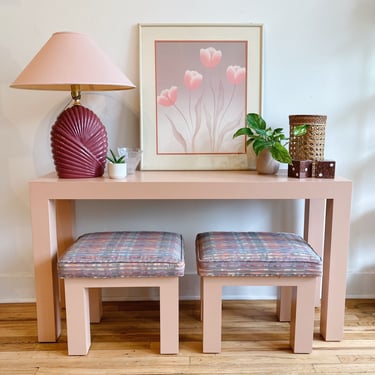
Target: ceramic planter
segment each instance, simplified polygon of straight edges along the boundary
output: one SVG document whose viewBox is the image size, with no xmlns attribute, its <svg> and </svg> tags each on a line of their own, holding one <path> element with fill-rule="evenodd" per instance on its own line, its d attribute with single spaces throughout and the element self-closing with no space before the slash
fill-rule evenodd
<svg viewBox="0 0 375 375">
<path fill-rule="evenodd" d="M 277 173 L 279 169 L 280 163 L 274 159 L 273 158 L 270 153 L 269 149 L 265 149 L 259 153 L 256 160 L 256 169 L 259 174 L 275 174 Z"/>
<path fill-rule="evenodd" d="M 126 177 L 127 175 L 127 164 L 125 163 L 108 163 L 108 174 L 109 178 L 116 179 L 121 179 Z"/>
</svg>

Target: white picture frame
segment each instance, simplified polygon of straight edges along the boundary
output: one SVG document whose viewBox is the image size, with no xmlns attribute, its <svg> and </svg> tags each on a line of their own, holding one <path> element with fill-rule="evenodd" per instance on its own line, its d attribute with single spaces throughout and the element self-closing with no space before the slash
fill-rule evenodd
<svg viewBox="0 0 375 375">
<path fill-rule="evenodd" d="M 262 64 L 263 26 L 259 24 L 139 24 L 140 57 L 140 126 L 142 157 L 141 170 L 240 170 L 249 168 L 249 160 L 244 137 L 233 139 L 234 131 L 245 125 L 246 114 L 252 112 L 261 114 L 262 106 Z"/>
</svg>

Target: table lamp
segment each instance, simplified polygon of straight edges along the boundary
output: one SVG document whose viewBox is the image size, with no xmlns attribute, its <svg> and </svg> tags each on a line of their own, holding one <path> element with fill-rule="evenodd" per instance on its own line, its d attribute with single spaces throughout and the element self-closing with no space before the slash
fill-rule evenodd
<svg viewBox="0 0 375 375">
<path fill-rule="evenodd" d="M 73 105 L 62 112 L 51 129 L 51 148 L 58 178 L 82 178 L 99 177 L 103 175 L 105 167 L 108 148 L 108 142 L 106 129 L 98 117 L 89 109 L 80 104 L 81 91 L 98 91 L 123 90 L 135 88 L 134 84 L 116 67 L 98 46 L 85 34 L 73 32 L 59 32 L 53 34 L 47 42 L 17 78 L 9 87 L 24 89 L 70 91 L 73 101 Z"/>
</svg>

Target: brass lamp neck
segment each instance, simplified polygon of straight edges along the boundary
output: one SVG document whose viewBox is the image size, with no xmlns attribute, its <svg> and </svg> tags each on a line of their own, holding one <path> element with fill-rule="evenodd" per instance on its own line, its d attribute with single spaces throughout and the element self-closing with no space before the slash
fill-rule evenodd
<svg viewBox="0 0 375 375">
<path fill-rule="evenodd" d="M 80 85 L 71 85 L 71 96 L 74 102 L 74 105 L 80 105 L 81 93 L 80 89 Z"/>
</svg>

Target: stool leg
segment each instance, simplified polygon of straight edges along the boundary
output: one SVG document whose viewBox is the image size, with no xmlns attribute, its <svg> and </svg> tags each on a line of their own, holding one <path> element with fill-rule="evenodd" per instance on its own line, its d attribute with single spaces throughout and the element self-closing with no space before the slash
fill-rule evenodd
<svg viewBox="0 0 375 375">
<path fill-rule="evenodd" d="M 293 287 L 292 300 L 291 322 L 290 327 L 290 343 L 294 353 L 312 353 L 312 347 L 314 327 L 315 303 L 315 294 L 316 278 L 305 278 L 302 283 L 303 285 L 299 284 L 297 287 Z"/>
<path fill-rule="evenodd" d="M 100 288 L 90 288 L 89 290 L 90 312 L 90 322 L 93 323 L 99 323 L 101 320 L 103 312 L 102 307 L 102 289 Z"/>
<path fill-rule="evenodd" d="M 179 279 L 176 277 L 168 277 L 160 283 L 160 354 L 177 354 L 179 351 L 179 286 Z"/>
<path fill-rule="evenodd" d="M 88 289 L 80 285 L 80 279 L 65 279 L 65 290 L 66 312 L 67 335 L 68 347 L 68 355 L 85 355 L 87 354 L 91 344 L 90 329 L 89 304 L 89 300 Z"/>
<path fill-rule="evenodd" d="M 221 340 L 222 318 L 222 285 L 221 278 L 217 277 L 202 277 L 201 281 L 203 285 L 203 353 L 221 353 Z"/>
<path fill-rule="evenodd" d="M 280 322 L 290 322 L 291 318 L 291 314 L 292 292 L 292 287 L 288 286 L 279 286 L 278 289 L 277 310 L 277 315 Z"/>
</svg>

